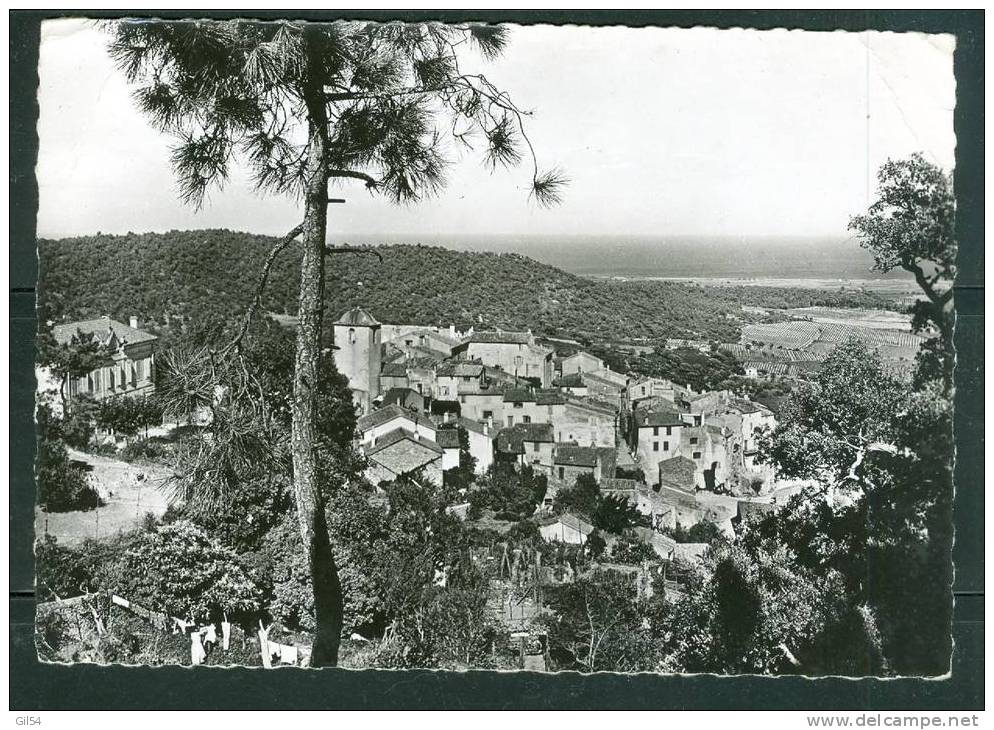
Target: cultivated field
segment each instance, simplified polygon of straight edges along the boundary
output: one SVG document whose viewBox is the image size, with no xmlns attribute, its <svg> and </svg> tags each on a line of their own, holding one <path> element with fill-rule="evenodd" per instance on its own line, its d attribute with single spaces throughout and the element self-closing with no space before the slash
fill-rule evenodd
<svg viewBox="0 0 994 730">
<path fill-rule="evenodd" d="M 788 374 L 790 364 L 807 362 L 822 363 L 840 343 L 855 338 L 877 351 L 891 370 L 898 373 L 909 373 L 915 357 L 925 338 L 911 332 L 911 318 L 905 314 L 880 310 L 842 309 L 821 307 L 784 310 L 784 314 L 795 318 L 788 321 L 770 324 L 754 324 L 743 327 L 741 342 L 737 344 L 726 344 L 721 347 L 753 365 L 760 363 L 778 364 L 778 374 Z M 765 372 L 774 372 L 772 367 L 764 367 Z"/>
</svg>

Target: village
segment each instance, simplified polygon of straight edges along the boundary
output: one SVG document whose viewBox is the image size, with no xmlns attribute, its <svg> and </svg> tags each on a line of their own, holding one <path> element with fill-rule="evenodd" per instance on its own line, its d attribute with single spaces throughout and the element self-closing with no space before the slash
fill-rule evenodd
<svg viewBox="0 0 994 730">
<path fill-rule="evenodd" d="M 555 551 L 551 554 L 508 541 L 474 552 L 474 560 L 486 563 L 493 576 L 488 608 L 518 644 L 521 667 L 546 668 L 548 660 L 547 638 L 538 620 L 543 614 L 543 588 L 571 582 L 577 575 L 608 571 L 630 580 L 643 598 L 662 589 L 670 602 L 681 597 L 680 578 L 705 554 L 714 539 L 733 540 L 742 522 L 771 512 L 801 490 L 798 482 L 778 479 L 774 468 L 759 459 L 759 439 L 776 425 L 770 408 L 726 390 L 700 392 L 670 380 L 614 371 L 602 359 L 570 345 L 563 354 L 531 332 L 382 323 L 359 306 L 335 319 L 333 357 L 336 369 L 346 378 L 356 416 L 354 447 L 364 460 L 363 477 L 374 490 L 369 499 L 384 502 L 392 483 L 406 479 L 436 492 L 451 484 L 446 513 L 499 534 L 526 529 Z M 71 348 L 83 340 L 97 342 L 108 355 L 93 371 L 66 376 L 64 383 L 40 370 L 42 389 L 106 403 L 147 399 L 155 393 L 157 339 L 133 318 L 126 324 L 107 318 L 55 325 L 51 333 L 58 344 Z M 144 514 L 161 515 L 169 508 L 167 467 L 126 463 L 127 457 L 72 452 L 77 463 L 92 472 L 97 489 L 110 503 L 91 512 L 39 513 L 38 530 L 68 540 L 100 537 L 128 528 Z M 483 494 L 482 482 L 497 477 L 542 485 L 533 501 L 513 515 Z M 613 520 L 594 514 L 605 501 L 622 516 Z M 166 415 L 152 430 L 168 434 L 171 416 Z M 439 565 L 435 581 L 444 588 L 448 567 Z M 130 605 L 128 598 L 115 596 L 108 609 Z M 585 487 L 594 497 L 584 500 L 569 495 Z M 193 649 L 190 661 L 200 664 L 204 652 Z M 307 662 L 304 645 L 292 662 Z M 190 634 L 204 642 L 209 629 Z"/>
<path fill-rule="evenodd" d="M 452 431 L 465 429 L 478 474 L 485 473 L 495 462 L 528 467 L 546 476 L 549 485 L 540 514 L 553 504 L 558 488 L 573 485 L 580 474 L 592 476 L 604 489 L 626 498 L 659 529 L 710 521 L 732 535 L 732 523 L 751 511 L 769 509 L 788 492 L 779 489 L 772 468 L 756 461 L 758 435 L 776 425 L 771 409 L 726 391 L 701 393 L 667 380 L 614 372 L 600 359 L 582 350 L 561 358 L 552 348 L 541 345 L 530 331 L 466 331 L 409 325 L 382 324 L 362 308 L 354 308 L 335 321 L 335 359 L 339 372 L 347 376 L 359 417 L 358 443 L 371 464 L 367 477 L 375 484 L 420 471 L 426 479 L 440 483 L 444 472 L 458 466 L 459 444 Z M 579 545 L 593 528 L 582 516 L 565 514 L 543 526 L 543 535 Z"/>
<path fill-rule="evenodd" d="M 756 705 L 829 708 L 837 686 L 839 702 L 899 707 L 912 679 L 941 679 L 925 694 L 945 707 L 946 680 L 975 672 L 975 528 L 983 359 L 976 357 L 979 271 L 969 133 L 975 103 L 963 95 L 983 44 L 975 28 L 875 13 L 841 17 L 696 21 L 666 16 L 517 19 L 499 14 L 309 14 L 301 18 L 267 14 L 155 17 L 41 13 L 19 32 L 32 42 L 12 55 L 23 97 L 10 139 L 24 149 L 12 226 L 11 348 L 32 358 L 12 380 L 12 481 L 34 487 L 11 489 L 11 649 L 32 671 L 15 679 L 21 696 L 60 702 L 97 666 L 130 667 L 156 703 L 272 709 L 284 704 L 373 706 L 381 698 L 412 706 L 737 707 L 720 678 L 792 677 L 785 685 L 818 684 L 814 697 L 754 698 Z M 82 687 L 93 710 L 115 705 L 120 686 L 96 682 Z"/>
</svg>

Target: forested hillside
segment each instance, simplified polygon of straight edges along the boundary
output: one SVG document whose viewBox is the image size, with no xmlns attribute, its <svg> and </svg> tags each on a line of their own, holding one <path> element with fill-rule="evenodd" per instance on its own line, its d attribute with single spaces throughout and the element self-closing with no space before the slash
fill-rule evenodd
<svg viewBox="0 0 994 730">
<path fill-rule="evenodd" d="M 483 327 L 530 328 L 539 333 L 610 339 L 654 339 L 666 337 L 737 340 L 741 311 L 736 291 L 659 281 L 606 281 L 581 278 L 517 254 L 467 253 L 436 247 L 397 245 L 379 247 L 383 262 L 372 256 L 341 254 L 328 259 L 327 312 L 333 317 L 359 303 L 382 321 Z M 40 241 L 40 319 L 59 321 L 108 315 L 124 321 L 137 314 L 149 328 L 168 337 L 186 329 L 217 325 L 244 312 L 253 295 L 260 269 L 275 238 L 225 230 L 204 230 L 141 234 L 104 235 Z M 281 314 L 295 314 L 299 256 L 292 247 L 283 253 L 273 268 L 264 299 L 264 309 Z M 792 307 L 823 302 L 817 293 L 772 289 L 769 299 Z M 762 293 L 750 290 L 750 303 L 762 302 Z"/>
</svg>

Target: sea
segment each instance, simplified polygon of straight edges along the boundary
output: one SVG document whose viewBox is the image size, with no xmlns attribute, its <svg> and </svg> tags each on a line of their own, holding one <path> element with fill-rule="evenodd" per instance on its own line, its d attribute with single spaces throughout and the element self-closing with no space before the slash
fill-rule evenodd
<svg viewBox="0 0 994 730">
<path fill-rule="evenodd" d="M 885 273 L 872 271 L 873 257 L 852 238 L 819 236 L 777 237 L 637 236 L 444 235 L 414 236 L 399 234 L 349 236 L 335 243 L 370 244 L 407 243 L 441 246 L 455 250 L 521 254 L 580 276 L 626 280 L 651 279 L 690 281 L 713 285 L 770 286 L 825 289 L 860 288 L 892 294 L 913 293 L 916 289 L 913 278 L 901 270 Z"/>
</svg>

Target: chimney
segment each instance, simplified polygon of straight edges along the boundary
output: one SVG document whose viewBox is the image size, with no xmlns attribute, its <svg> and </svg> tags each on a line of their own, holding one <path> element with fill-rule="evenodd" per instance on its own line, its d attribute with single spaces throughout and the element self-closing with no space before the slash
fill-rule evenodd
<svg viewBox="0 0 994 730">
<path fill-rule="evenodd" d="M 139 319 L 135 316 L 131 316 L 129 319 L 129 324 L 131 328 L 138 329 L 139 327 Z"/>
<path fill-rule="evenodd" d="M 491 423 L 492 419 L 488 419 L 488 422 L 483 424 L 483 431 L 485 436 L 489 436 L 490 434 Z"/>
<path fill-rule="evenodd" d="M 443 423 L 448 423 L 450 418 L 450 412 L 446 410 L 443 414 Z"/>
<path fill-rule="evenodd" d="M 456 337 L 456 329 L 454 324 L 450 324 L 449 327 L 449 336 L 453 339 L 457 338 Z"/>
</svg>

